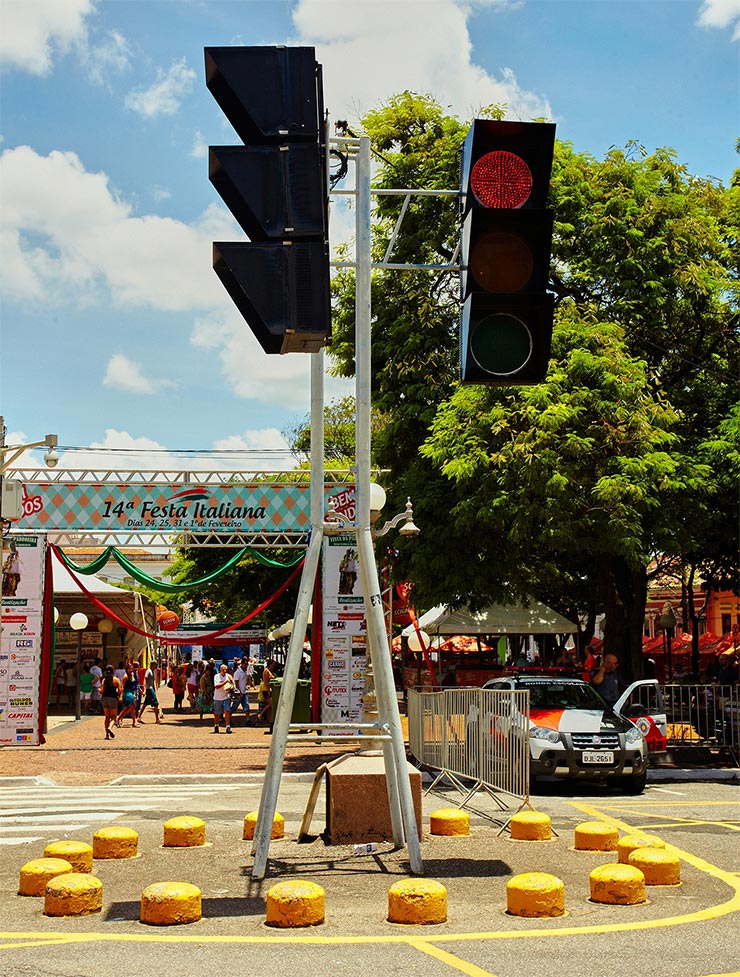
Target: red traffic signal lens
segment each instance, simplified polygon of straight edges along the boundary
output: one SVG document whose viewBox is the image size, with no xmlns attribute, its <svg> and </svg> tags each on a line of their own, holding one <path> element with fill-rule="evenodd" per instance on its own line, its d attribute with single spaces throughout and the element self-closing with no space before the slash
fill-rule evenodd
<svg viewBox="0 0 740 977">
<path fill-rule="evenodd" d="M 526 365 L 532 355 L 533 341 L 530 331 L 522 320 L 512 315 L 504 313 L 487 315 L 475 326 L 470 339 L 470 352 L 480 368 L 490 374 L 504 377 L 517 373 Z"/>
<path fill-rule="evenodd" d="M 528 200 L 532 190 L 533 182 L 532 174 L 528 166 L 519 156 L 507 151 L 494 151 L 486 154 L 476 161 L 471 172 L 471 188 L 478 201 L 483 207 L 501 209 L 514 209 L 522 207 Z"/>
<path fill-rule="evenodd" d="M 468 267 L 479 287 L 491 293 L 514 293 L 523 290 L 531 278 L 534 267 L 534 258 L 528 243 L 519 235 L 501 231 L 485 233 L 475 241 L 470 250 Z"/>
</svg>

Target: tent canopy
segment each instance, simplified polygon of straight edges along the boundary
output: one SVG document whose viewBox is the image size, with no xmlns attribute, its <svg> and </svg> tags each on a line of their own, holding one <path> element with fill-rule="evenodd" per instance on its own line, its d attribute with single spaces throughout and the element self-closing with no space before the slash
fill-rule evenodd
<svg viewBox="0 0 740 977">
<path fill-rule="evenodd" d="M 577 633 L 578 627 L 564 617 L 533 598 L 526 607 L 522 605 L 493 605 L 481 611 L 473 612 L 466 605 L 454 611 L 442 604 L 429 610 L 418 619 L 419 628 L 430 634 L 462 635 L 546 634 Z M 403 630 L 402 634 L 409 637 L 414 631 L 413 624 Z"/>
</svg>

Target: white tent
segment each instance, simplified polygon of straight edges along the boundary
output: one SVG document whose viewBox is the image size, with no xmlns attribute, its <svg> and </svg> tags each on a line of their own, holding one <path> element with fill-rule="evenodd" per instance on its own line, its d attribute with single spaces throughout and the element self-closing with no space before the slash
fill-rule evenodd
<svg viewBox="0 0 740 977">
<path fill-rule="evenodd" d="M 69 616 L 76 612 L 84 612 L 91 622 L 83 635 L 83 646 L 89 653 L 88 657 L 104 653 L 111 660 L 128 657 L 143 659 L 156 649 L 156 644 L 115 622 L 111 633 L 103 636 L 97 627 L 97 621 L 105 616 L 104 612 L 90 601 L 74 580 L 67 567 L 55 558 L 51 561 L 53 570 L 54 603 L 60 615 L 57 630 L 57 657 L 63 657 L 67 660 L 76 657 L 76 637 L 69 627 Z M 94 575 L 80 575 L 80 579 L 85 588 L 123 621 L 149 633 L 156 633 L 156 604 L 144 595 L 111 585 Z"/>
<path fill-rule="evenodd" d="M 429 610 L 418 619 L 420 629 L 431 635 L 471 635 L 544 634 L 561 634 L 578 632 L 577 626 L 555 611 L 533 598 L 528 605 L 493 605 L 475 613 L 465 606 L 453 611 L 445 605 L 439 605 Z M 408 637 L 414 630 L 413 625 L 409 625 L 401 633 Z"/>
</svg>

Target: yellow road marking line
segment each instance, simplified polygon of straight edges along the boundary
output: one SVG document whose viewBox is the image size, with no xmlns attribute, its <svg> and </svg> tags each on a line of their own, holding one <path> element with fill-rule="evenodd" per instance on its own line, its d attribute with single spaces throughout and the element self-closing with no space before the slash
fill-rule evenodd
<svg viewBox="0 0 740 977">
<path fill-rule="evenodd" d="M 600 805 L 604 810 L 626 810 L 631 812 L 633 809 L 640 810 L 644 807 L 650 806 L 665 807 L 675 807 L 684 806 L 698 807 L 723 806 L 734 807 L 738 806 L 736 802 L 728 801 L 665 801 L 659 800 L 651 801 L 647 799 L 643 801 L 636 801 L 613 803 L 604 803 Z"/>
<path fill-rule="evenodd" d="M 493 974 L 438 947 L 432 945 L 426 941 L 416 940 L 409 940 L 408 944 L 421 952 L 425 953 L 471 977 L 496 977 Z"/>
</svg>

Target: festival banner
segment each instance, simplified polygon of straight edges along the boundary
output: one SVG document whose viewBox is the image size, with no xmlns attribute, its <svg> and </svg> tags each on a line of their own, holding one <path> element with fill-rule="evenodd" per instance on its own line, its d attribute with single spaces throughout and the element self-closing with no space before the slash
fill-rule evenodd
<svg viewBox="0 0 740 977">
<path fill-rule="evenodd" d="M 26 532 L 173 533 L 307 533 L 310 528 L 310 486 L 306 484 L 274 483 L 234 483 L 216 484 L 79 482 L 28 482 L 23 485 L 23 515 L 16 525 L 17 530 Z M 351 519 L 354 515 L 354 486 L 326 484 L 325 490 L 326 503 L 332 497 L 336 510 Z"/>
<path fill-rule="evenodd" d="M 13 534 L 2 538 L 2 628 L 0 644 L 0 745 L 39 745 L 39 693 L 43 615 L 43 596 L 46 541 L 45 537 Z"/>
</svg>

